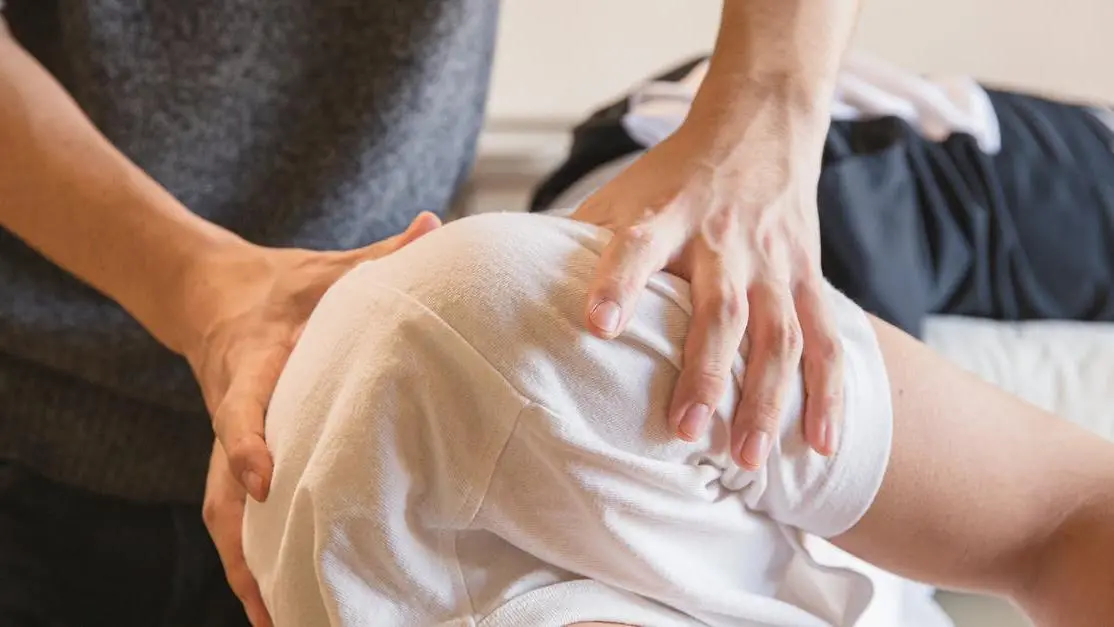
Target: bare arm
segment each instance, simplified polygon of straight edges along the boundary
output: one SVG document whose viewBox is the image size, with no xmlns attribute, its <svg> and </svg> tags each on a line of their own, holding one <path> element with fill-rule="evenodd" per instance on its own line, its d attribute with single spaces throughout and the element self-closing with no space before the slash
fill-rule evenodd
<svg viewBox="0 0 1114 627">
<path fill-rule="evenodd" d="M 1006 394 L 964 372 L 888 324 L 874 322 L 891 381 L 895 418 L 893 451 L 880 493 L 865 517 L 835 543 L 873 563 L 907 576 L 948 587 L 975 590 L 1009 596 L 1042 625 L 1108 625 L 1114 622 L 1114 466 L 1114 446 L 1089 433 Z"/>
<path fill-rule="evenodd" d="M 767 102 L 784 111 L 795 127 L 784 130 L 816 144 L 808 156 L 817 160 L 829 122 L 830 103 L 842 57 L 849 44 L 858 14 L 859 0 L 725 0 L 716 44 L 711 56 L 709 70 L 696 97 L 688 121 L 697 124 L 713 124 L 726 133 L 723 139 L 738 139 L 744 135 L 754 116 Z"/>
<path fill-rule="evenodd" d="M 749 378 L 733 422 L 733 455 L 742 466 L 755 469 L 762 464 L 777 433 L 787 388 L 803 364 L 806 391 L 805 434 L 810 446 L 828 455 L 839 437 L 841 364 L 833 323 L 823 304 L 816 191 L 835 78 L 856 21 L 858 0 L 725 0 L 719 32 L 709 69 L 684 123 L 673 135 L 650 150 L 578 207 L 574 218 L 609 228 L 616 233 L 602 256 L 586 304 L 587 327 L 606 339 L 622 333 L 651 274 L 663 268 L 691 282 L 694 310 L 684 352 L 684 364 L 669 411 L 670 427 L 685 439 L 698 439 L 711 422 L 712 410 L 730 382 L 730 367 L 745 334 L 750 338 L 747 370 L 764 374 Z"/>
<path fill-rule="evenodd" d="M 182 317 L 200 311 L 202 299 L 187 299 L 186 294 L 205 285 L 189 284 L 192 267 L 203 260 L 207 262 L 251 247 L 237 236 L 194 215 L 117 150 L 97 130 L 58 83 L 12 38 L 0 22 L 0 224 L 51 260 L 120 303 L 163 343 L 181 352 L 193 325 Z"/>
</svg>

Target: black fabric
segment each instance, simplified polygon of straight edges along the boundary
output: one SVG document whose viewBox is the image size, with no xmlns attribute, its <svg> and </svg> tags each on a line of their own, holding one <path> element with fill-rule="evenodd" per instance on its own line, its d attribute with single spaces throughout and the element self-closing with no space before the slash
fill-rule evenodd
<svg viewBox="0 0 1114 627">
<path fill-rule="evenodd" d="M 531 198 L 530 211 L 544 210 L 567 189 L 598 166 L 642 150 L 641 146 L 630 137 L 621 124 L 622 117 L 629 111 L 627 98 L 623 98 L 595 112 L 586 120 L 573 129 L 573 140 L 568 158 L 548 177 L 538 187 Z M 679 81 L 706 57 L 698 57 L 652 78 L 655 81 Z"/>
<path fill-rule="evenodd" d="M 227 586 L 219 559 L 204 527 L 198 507 L 142 504 L 90 493 L 50 481 L 18 465 L 0 462 L 0 625 L 7 627 L 59 627 L 105 625 L 124 627 L 246 627 L 248 623 L 239 602 Z"/>
<path fill-rule="evenodd" d="M 818 195 L 824 273 L 830 282 L 867 310 L 917 336 L 928 313 L 947 313 L 1006 320 L 1061 319 L 1114 321 L 1114 140 L 1109 129 L 1084 107 L 1003 91 L 987 90 L 1000 122 L 1002 149 L 996 156 L 983 153 L 972 136 L 956 133 L 943 142 L 928 141 L 903 120 L 892 117 L 861 121 L 834 121 L 828 134 Z M 598 111 L 574 131 L 573 146 L 565 163 L 537 189 L 530 208 L 543 211 L 578 179 L 606 163 L 643 149 L 624 130 L 620 121 L 628 108 L 625 99 Z M 670 73 L 677 79 L 692 68 L 691 62 Z"/>
<path fill-rule="evenodd" d="M 1000 121 L 1003 147 L 997 155 L 982 153 L 973 137 L 957 133 L 941 143 L 927 141 L 905 122 L 894 117 L 862 122 L 834 122 L 828 135 L 818 193 L 824 272 L 830 282 L 869 311 L 915 334 L 927 313 L 946 313 L 1006 320 L 1062 319 L 1114 321 L 1114 157 L 1109 130 L 1084 108 L 1022 95 L 990 90 L 989 94 Z"/>
</svg>

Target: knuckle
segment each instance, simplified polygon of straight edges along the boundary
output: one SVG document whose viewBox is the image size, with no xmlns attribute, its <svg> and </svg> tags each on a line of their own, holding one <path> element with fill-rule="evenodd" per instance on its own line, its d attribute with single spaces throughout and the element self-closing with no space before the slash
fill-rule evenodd
<svg viewBox="0 0 1114 627">
<path fill-rule="evenodd" d="M 233 442 L 230 446 L 226 447 L 226 455 L 228 462 L 229 470 L 233 476 L 239 478 L 244 471 L 254 466 L 253 461 L 258 462 L 258 448 L 253 445 L 249 436 L 242 436 Z"/>
<path fill-rule="evenodd" d="M 842 352 L 840 344 L 832 337 L 828 334 L 823 334 L 808 347 L 808 351 L 812 359 L 817 362 L 826 367 L 832 367 L 838 364 L 841 360 Z"/>
<path fill-rule="evenodd" d="M 238 436 L 225 446 L 226 454 L 229 461 L 230 465 L 234 467 L 246 461 L 251 452 L 251 448 L 246 436 Z"/>
<path fill-rule="evenodd" d="M 623 299 L 630 298 L 640 290 L 644 285 L 640 282 L 640 278 L 632 274 L 626 274 L 615 279 L 612 286 L 617 296 Z"/>
<path fill-rule="evenodd" d="M 238 422 L 242 420 L 244 400 L 241 395 L 230 393 L 225 395 L 219 404 L 213 416 L 213 427 L 218 435 L 224 434 L 230 431 L 234 432 Z"/>
<path fill-rule="evenodd" d="M 207 529 L 211 532 L 216 526 L 220 517 L 220 507 L 216 502 L 210 499 L 206 499 L 203 504 L 202 509 L 202 519 Z"/>
<path fill-rule="evenodd" d="M 769 399 L 764 399 L 757 402 L 754 407 L 752 422 L 755 428 L 761 431 L 772 433 L 776 430 L 781 418 L 781 409 L 780 404 L 773 400 Z"/>
<path fill-rule="evenodd" d="M 722 206 L 709 213 L 703 222 L 701 234 L 708 241 L 718 244 L 730 240 L 737 230 L 738 212 L 731 206 Z"/>
<path fill-rule="evenodd" d="M 652 249 L 658 238 L 657 231 L 652 226 L 644 224 L 634 224 L 619 229 L 616 235 L 627 248 L 636 252 L 648 251 Z"/>
<path fill-rule="evenodd" d="M 807 404 L 806 416 L 818 419 L 833 416 L 843 407 L 844 396 L 842 386 L 833 385 L 829 382 L 828 386 L 824 389 L 813 391 L 806 390 Z"/>
<path fill-rule="evenodd" d="M 763 275 L 748 287 L 748 295 L 766 318 L 775 319 L 784 317 L 784 312 L 788 307 L 786 299 L 783 295 L 784 287 L 771 275 L 772 271 L 767 267 Z"/>
<path fill-rule="evenodd" d="M 772 257 L 781 247 L 783 239 L 782 233 L 773 229 L 763 229 L 758 236 L 758 242 L 761 250 L 768 256 Z"/>
<path fill-rule="evenodd" d="M 690 375 L 688 388 L 695 400 L 715 406 L 722 397 L 726 389 L 729 369 L 712 365 L 697 370 Z"/>
<path fill-rule="evenodd" d="M 710 320 L 716 325 L 735 328 L 741 326 L 746 319 L 748 307 L 746 299 L 737 291 L 730 288 L 713 291 L 705 300 L 705 307 Z"/>
<path fill-rule="evenodd" d="M 825 415 L 832 418 L 838 418 L 844 403 L 844 396 L 842 387 L 838 387 L 823 394 L 822 401 L 822 407 Z"/>
<path fill-rule="evenodd" d="M 737 292 L 733 291 L 724 296 L 721 306 L 722 315 L 725 322 L 733 326 L 740 325 L 746 317 L 747 305 L 745 298 Z"/>
<path fill-rule="evenodd" d="M 810 248 L 799 248 L 793 257 L 792 261 L 796 275 L 803 284 L 805 289 L 812 293 L 816 299 L 820 299 L 823 292 L 822 286 L 824 281 L 822 270 L 819 263 L 816 263 L 814 256 Z"/>
<path fill-rule="evenodd" d="M 617 274 L 618 270 L 614 273 L 599 279 L 598 288 L 593 291 L 595 299 L 607 299 L 615 301 L 621 304 L 625 304 L 633 295 L 637 293 L 640 287 L 634 277 L 629 275 Z"/>
<path fill-rule="evenodd" d="M 800 355 L 802 347 L 802 335 L 800 327 L 796 322 L 786 320 L 769 326 L 766 332 L 766 340 L 773 351 L 782 356 L 791 356 Z"/>
</svg>

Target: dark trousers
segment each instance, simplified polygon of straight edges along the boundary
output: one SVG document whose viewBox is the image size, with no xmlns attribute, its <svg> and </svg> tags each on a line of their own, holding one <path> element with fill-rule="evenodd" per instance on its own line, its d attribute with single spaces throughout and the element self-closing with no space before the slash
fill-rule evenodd
<svg viewBox="0 0 1114 627">
<path fill-rule="evenodd" d="M 90 493 L 58 484 L 17 465 L 0 461 L 0 624 L 4 626 L 53 626 L 240 627 L 248 625 L 238 600 L 227 586 L 220 561 L 204 526 L 197 506 L 142 504 Z"/>
</svg>

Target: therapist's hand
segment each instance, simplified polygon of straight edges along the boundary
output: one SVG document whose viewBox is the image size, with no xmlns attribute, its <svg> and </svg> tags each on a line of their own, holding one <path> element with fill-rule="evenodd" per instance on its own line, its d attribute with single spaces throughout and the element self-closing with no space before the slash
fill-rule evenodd
<svg viewBox="0 0 1114 627">
<path fill-rule="evenodd" d="M 789 387 L 798 368 L 803 365 L 806 400 L 803 424 L 807 441 L 819 453 L 830 454 L 836 445 L 841 417 L 842 373 L 840 345 L 822 295 L 816 191 L 827 120 L 796 114 L 774 102 L 757 103 L 745 117 L 733 110 L 733 120 L 745 119 L 745 123 L 729 131 L 719 127 L 715 117 L 690 119 L 672 136 L 655 147 L 581 205 L 572 217 L 612 229 L 615 235 L 603 253 L 587 304 L 588 328 L 607 339 L 620 334 L 634 312 L 637 299 L 653 273 L 665 269 L 691 282 L 693 314 L 684 349 L 683 366 L 670 409 L 670 425 L 683 439 L 696 439 L 704 432 L 731 376 L 730 369 L 747 335 L 746 370 L 740 402 L 733 419 L 732 454 L 740 465 L 754 470 L 764 462 L 778 430 Z"/>
<path fill-rule="evenodd" d="M 193 273 L 196 297 L 191 304 L 195 339 L 182 349 L 199 383 L 218 439 L 226 453 L 232 473 L 253 498 L 262 502 L 268 493 L 272 464 L 264 439 L 264 415 L 279 376 L 311 312 L 329 287 L 338 279 L 359 263 L 385 256 L 441 225 L 437 216 L 425 212 L 413 220 L 406 232 L 362 248 L 348 251 L 319 251 L 254 247 L 250 252 L 237 250 L 231 259 L 212 258 Z"/>
<path fill-rule="evenodd" d="M 330 286 L 356 265 L 391 253 L 440 226 L 439 218 L 426 212 L 415 219 L 404 233 L 357 250 L 333 252 L 256 248 L 252 255 L 233 259 L 211 259 L 193 282 L 198 299 L 193 304 L 199 330 L 196 340 L 182 350 L 199 381 L 218 438 L 212 454 L 202 515 L 219 553 L 231 587 L 243 603 L 254 625 L 270 624 L 257 587 L 245 563 L 240 538 L 246 493 L 263 502 L 269 490 L 273 465 L 264 437 L 264 415 L 280 374 L 312 310 Z"/>
</svg>

